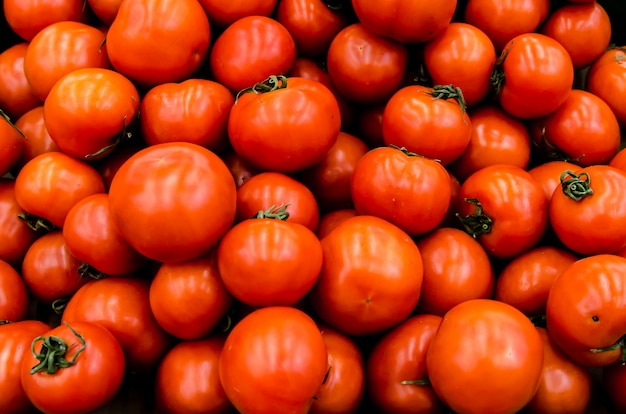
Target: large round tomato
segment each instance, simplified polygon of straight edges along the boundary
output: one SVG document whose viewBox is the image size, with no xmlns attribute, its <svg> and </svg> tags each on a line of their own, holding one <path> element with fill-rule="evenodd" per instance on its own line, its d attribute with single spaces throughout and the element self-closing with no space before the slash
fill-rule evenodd
<svg viewBox="0 0 626 414">
<path fill-rule="evenodd" d="M 19 273 L 7 262 L 0 260 L 0 321 L 5 321 L 16 322 L 27 318 L 29 299 L 25 284 Z"/>
<path fill-rule="evenodd" d="M 626 127 L 626 105 L 624 100 L 618 98 L 624 93 L 626 93 L 626 50 L 623 48 L 611 48 L 603 53 L 590 67 L 586 77 L 586 90 L 594 94 L 604 100 L 609 106 L 619 121 L 622 128 Z"/>
<path fill-rule="evenodd" d="M 0 108 L 15 120 L 31 109 L 40 105 L 41 101 L 38 97 L 34 95 L 24 73 L 24 59 L 28 46 L 27 42 L 21 42 L 10 47 L 0 53 Z"/>
<path fill-rule="evenodd" d="M 0 246 L 0 259 L 7 262 L 16 268 L 20 268 L 23 259 L 28 249 L 32 244 L 40 235 L 34 231 L 22 220 L 17 216 L 23 211 L 15 199 L 14 193 L 15 181 L 7 178 L 0 178 L 0 239 L 4 241 Z"/>
</svg>

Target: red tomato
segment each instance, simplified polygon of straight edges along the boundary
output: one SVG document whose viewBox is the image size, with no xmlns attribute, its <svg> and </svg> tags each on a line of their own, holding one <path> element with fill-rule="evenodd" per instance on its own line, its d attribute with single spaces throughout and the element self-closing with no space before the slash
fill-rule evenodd
<svg viewBox="0 0 626 414">
<path fill-rule="evenodd" d="M 121 386 L 125 370 L 124 354 L 119 343 L 109 330 L 99 324 L 84 322 L 72 322 L 71 325 L 66 323 L 50 330 L 32 341 L 32 355 L 25 355 L 21 367 L 21 380 L 26 396 L 35 407 L 44 412 L 82 413 L 92 411 L 102 406 L 113 398 Z M 97 382 L 89 381 L 97 377 Z"/>
<path fill-rule="evenodd" d="M 229 150 L 221 157 L 229 169 L 235 181 L 237 189 L 238 188 L 243 185 L 249 179 L 260 172 L 251 166 L 245 161 L 233 150 Z"/>
<path fill-rule="evenodd" d="M 202 64 L 207 54 L 211 38 L 210 25 L 207 16 L 199 2 L 195 0 L 139 0 L 137 1 L 122 1 L 115 18 L 108 29 L 106 43 L 111 64 L 118 72 L 141 85 L 148 87 L 168 82 L 179 82 L 191 76 Z"/>
<path fill-rule="evenodd" d="M 25 284 L 19 273 L 6 261 L 0 260 L 0 321 L 16 322 L 26 319 L 28 311 L 29 299 Z"/>
<path fill-rule="evenodd" d="M 625 321 L 626 293 L 626 258 L 614 255 L 599 254 L 583 258 L 570 265 L 557 276 L 550 291 L 546 306 L 547 327 L 551 337 L 563 352 L 579 364 L 587 366 L 606 366 L 621 360 L 623 356 L 623 342 Z"/>
<path fill-rule="evenodd" d="M 21 131 L 16 128 L 7 115 L 0 110 L 0 176 L 3 176 L 11 170 L 16 165 L 20 158 L 24 141 L 26 140 Z"/>
<path fill-rule="evenodd" d="M 566 100 L 572 89 L 574 77 L 574 68 L 570 57 L 566 49 L 554 39 L 538 33 L 527 33 L 516 36 L 507 43 L 496 62 L 496 67 L 491 79 L 496 92 L 498 101 L 505 111 L 515 117 L 526 119 L 545 116 L 557 109 Z"/>
<path fill-rule="evenodd" d="M 159 365 L 156 375 L 155 390 L 156 405 L 160 413 L 180 414 L 193 412 L 211 414 L 220 414 L 233 413 L 234 409 L 228 399 L 220 382 L 219 373 L 219 360 L 225 340 L 223 336 L 213 336 L 191 341 L 184 341 L 177 344 L 164 356 Z"/>
<path fill-rule="evenodd" d="M 4 368 L 0 372 L 0 385 L 3 391 L 0 395 L 0 412 L 7 414 L 21 414 L 34 411 L 34 408 L 26 396 L 21 383 L 21 366 L 22 360 L 30 354 L 30 345 L 35 338 L 49 331 L 51 327 L 40 321 L 34 320 L 26 320 L 18 322 L 0 325 L 0 362 L 1 360 Z"/>
<path fill-rule="evenodd" d="M 327 324 L 349 335 L 361 335 L 381 332 L 399 323 L 409 316 L 418 302 L 422 285 L 423 267 L 421 255 L 414 241 L 404 232 L 388 221 L 372 216 L 362 215 L 347 219 L 321 240 L 324 257 L 322 269 L 317 282 L 309 294 L 312 305 L 318 316 Z"/>
<path fill-rule="evenodd" d="M 386 106 L 386 102 L 378 104 L 370 105 L 361 107 L 357 115 L 358 135 L 372 148 L 385 145 L 382 128 L 382 120 L 384 111 Z"/>
<path fill-rule="evenodd" d="M 623 391 L 626 384 L 626 362 L 622 362 L 606 366 L 602 370 L 601 382 L 608 399 L 611 407 L 617 412 L 620 412 L 626 410 L 626 395 Z"/>
<path fill-rule="evenodd" d="M 276 5 L 276 0 L 235 0 L 231 1 L 215 0 L 199 0 L 207 15 L 211 23 L 215 23 L 218 26 L 223 28 L 228 26 L 242 18 L 250 16 L 270 16 Z"/>
<path fill-rule="evenodd" d="M 543 347 L 541 337 L 534 326 L 527 317 L 512 306 L 494 300 L 482 299 L 475 299 L 461 303 L 447 312 L 428 349 L 426 358 L 427 374 L 434 391 L 452 411 L 467 413 L 506 413 L 517 412 L 532 399 L 540 383 L 543 364 Z"/>
<path fill-rule="evenodd" d="M 445 86 L 437 86 L 433 88 L 417 85 L 411 85 L 398 90 L 388 101 L 384 110 L 382 118 L 382 131 L 385 144 L 398 146 L 425 157 L 440 160 L 441 164 L 446 166 L 461 155 L 470 141 L 472 132 L 471 120 L 465 110 L 465 105 L 460 90 L 451 85 Z M 446 123 L 440 120 L 446 118 Z M 438 139 L 431 139 L 434 135 Z"/>
<path fill-rule="evenodd" d="M 618 98 L 624 93 L 626 93 L 626 50 L 618 48 L 614 48 L 606 51 L 591 65 L 586 77 L 586 90 L 594 94 L 604 100 L 615 114 L 622 128 L 626 127 L 626 105 L 624 100 Z"/>
<path fill-rule="evenodd" d="M 261 84 L 257 84 L 250 92 L 242 93 L 238 98 L 230 113 L 228 128 L 230 141 L 235 151 L 247 162 L 257 169 L 279 172 L 296 172 L 312 166 L 321 161 L 336 142 L 341 123 L 340 110 L 336 99 L 330 90 L 321 83 L 304 78 L 294 77 L 289 78 L 272 76 Z"/>
<path fill-rule="evenodd" d="M 106 192 L 109 192 L 111 183 L 115 175 L 121 166 L 133 155 L 140 150 L 146 147 L 143 142 L 133 142 L 116 147 L 115 151 L 109 154 L 105 157 L 96 161 L 93 165 L 101 176 L 104 182 Z"/>
<path fill-rule="evenodd" d="M 408 64 L 408 52 L 405 45 L 395 40 L 377 34 L 367 29 L 360 23 L 354 23 L 342 29 L 333 39 L 328 49 L 327 58 L 327 64 L 328 72 L 333 83 L 341 94 L 349 100 L 361 104 L 369 104 L 382 102 L 388 99 L 400 86 L 404 78 L 404 74 Z"/>
<path fill-rule="evenodd" d="M 26 78 L 24 71 L 24 59 L 28 46 L 28 42 L 21 42 L 10 47 L 0 53 L 0 107 L 10 116 L 17 119 L 31 109 L 41 105 L 41 100 L 35 96 Z"/>
<path fill-rule="evenodd" d="M 561 186 L 560 179 L 561 174 L 565 171 L 570 170 L 574 171 L 580 168 L 579 166 L 573 163 L 565 161 L 550 161 L 539 164 L 528 170 L 529 173 L 542 187 L 547 200 L 549 201 L 557 188 Z"/>
<path fill-rule="evenodd" d="M 106 26 L 110 26 L 116 16 L 120 6 L 122 0 L 86 0 L 90 8 L 99 20 L 101 20 Z"/>
<path fill-rule="evenodd" d="M 23 39 L 29 42 L 40 31 L 52 23 L 63 21 L 71 21 L 86 22 L 88 17 L 84 4 L 84 0 L 4 0 L 3 5 L 4 15 L 11 29 Z"/>
<path fill-rule="evenodd" d="M 212 332 L 226 313 L 233 302 L 233 298 L 226 288 L 219 274 L 216 251 L 214 250 L 205 256 L 179 263 L 165 263 L 161 265 L 151 283 L 149 293 L 150 307 L 155 318 L 161 327 L 175 337 L 186 340 L 195 340 L 206 336 Z"/>
<path fill-rule="evenodd" d="M 222 385 L 229 399 L 239 412 L 274 413 L 307 413 L 315 396 L 322 384 L 328 369 L 328 360 L 326 348 L 322 335 L 314 321 L 302 311 L 289 307 L 267 307 L 252 312 L 237 323 L 226 339 L 219 362 L 219 374 Z"/>
<path fill-rule="evenodd" d="M 129 158 L 118 170 L 112 181 L 109 193 L 109 203 L 111 216 L 116 227 L 123 238 L 141 254 L 156 261 L 167 262 L 183 261 L 198 257 L 208 252 L 231 226 L 235 218 L 236 202 L 236 187 L 230 172 L 221 159 L 211 151 L 195 144 L 178 142 L 154 145 L 141 150 Z"/>
<path fill-rule="evenodd" d="M 622 148 L 618 153 L 613 156 L 609 162 L 608 165 L 619 169 L 626 172 L 626 149 Z"/>
<path fill-rule="evenodd" d="M 31 245 L 40 235 L 35 232 L 22 220 L 17 216 L 24 212 L 15 199 L 15 180 L 4 178 L 0 178 L 0 240 L 4 240 L 0 245 L 0 259 L 12 265 L 17 269 L 21 267 L 24 256 Z"/>
<path fill-rule="evenodd" d="M 28 111 L 15 121 L 15 126 L 20 129 L 26 138 L 23 142 L 20 158 L 15 168 L 17 172 L 29 161 L 38 155 L 48 152 L 54 151 L 59 152 L 59 148 L 50 136 L 45 125 L 43 104 Z"/>
<path fill-rule="evenodd" d="M 352 209 L 339 209 L 341 210 L 336 210 L 325 213 L 321 216 L 317 232 L 317 235 L 320 240 L 330 233 L 336 227 L 341 223 L 349 218 L 353 217 L 357 215 L 356 210 Z"/>
<path fill-rule="evenodd" d="M 428 382 L 426 366 L 426 356 L 432 340 L 442 320 L 439 316 L 424 314 L 409 318 L 387 333 L 376 342 L 368 357 L 366 364 L 367 392 L 368 396 L 375 406 L 382 412 L 392 414 L 447 413 L 446 409 L 441 401 L 436 395 Z"/>
</svg>

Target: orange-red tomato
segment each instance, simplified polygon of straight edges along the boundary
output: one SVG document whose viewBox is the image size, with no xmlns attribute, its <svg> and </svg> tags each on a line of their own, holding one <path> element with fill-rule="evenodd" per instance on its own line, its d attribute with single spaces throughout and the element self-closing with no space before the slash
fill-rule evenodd
<svg viewBox="0 0 626 414">
<path fill-rule="evenodd" d="M 16 165 L 20 158 L 25 139 L 21 132 L 14 125 L 4 113 L 0 111 L 0 177 L 11 171 L 12 168 Z"/>
<path fill-rule="evenodd" d="M 29 297 L 23 280 L 19 273 L 10 264 L 5 261 L 0 259 L 0 321 L 9 322 L 17 322 L 26 319 L 28 311 Z"/>
<path fill-rule="evenodd" d="M 352 209 L 339 209 L 341 210 L 336 210 L 325 213 L 321 216 L 317 232 L 317 235 L 320 240 L 330 233 L 336 227 L 344 221 L 348 219 L 357 215 L 356 210 Z"/>
<path fill-rule="evenodd" d="M 622 128 L 626 127 L 626 105 L 623 100 L 618 98 L 626 91 L 626 51 L 622 48 L 613 48 L 604 52 L 591 66 L 586 77 L 586 90 L 594 94 L 604 100 L 611 109 L 618 120 Z"/>
<path fill-rule="evenodd" d="M 23 141 L 22 150 L 19 161 L 16 166 L 16 173 L 29 161 L 40 154 L 54 151 L 59 152 L 60 150 L 56 143 L 52 140 L 45 125 L 43 104 L 28 111 L 15 121 L 15 126 L 21 130 L 25 138 Z"/>
<path fill-rule="evenodd" d="M 25 113 L 33 108 L 39 106 L 42 102 L 33 92 L 30 85 L 27 80 L 24 71 L 24 59 L 28 46 L 28 42 L 21 42 L 10 47 L 0 53 L 0 108 L 15 121 Z"/>
<path fill-rule="evenodd" d="M 245 17 L 252 16 L 270 16 L 276 5 L 277 0 L 235 0 L 231 1 L 215 0 L 199 0 L 207 15 L 210 22 L 215 24 L 220 27 L 225 28 L 236 21 Z"/>
<path fill-rule="evenodd" d="M 94 14 L 107 26 L 111 24 L 115 18 L 119 9 L 122 0 L 86 0 Z"/>
<path fill-rule="evenodd" d="M 571 162 L 554 160 L 541 163 L 528 170 L 529 173 L 542 187 L 547 200 L 550 200 L 556 189 L 561 186 L 560 177 L 562 173 L 568 170 L 574 171 L 580 168 L 579 166 Z"/>
<path fill-rule="evenodd" d="M 61 21 L 71 21 L 86 22 L 88 17 L 83 0 L 3 0 L 3 8 L 5 17 L 11 29 L 22 38 L 27 41 L 31 41 L 37 33 L 49 25 Z"/>
<path fill-rule="evenodd" d="M 0 239 L 4 241 L 0 246 L 0 260 L 7 262 L 17 269 L 21 267 L 24 256 L 31 245 L 40 235 L 29 227 L 26 222 L 20 219 L 19 214 L 23 213 L 23 209 L 20 207 L 15 198 L 15 180 L 7 178 L 0 178 Z"/>
</svg>

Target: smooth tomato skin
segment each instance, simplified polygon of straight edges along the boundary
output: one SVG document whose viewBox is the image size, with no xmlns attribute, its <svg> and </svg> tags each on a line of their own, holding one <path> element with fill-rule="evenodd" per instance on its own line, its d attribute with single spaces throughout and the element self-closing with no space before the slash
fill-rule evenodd
<svg viewBox="0 0 626 414">
<path fill-rule="evenodd" d="M 626 304 L 626 279 L 626 258 L 614 255 L 599 254 L 585 257 L 577 261 L 561 272 L 554 281 L 547 300 L 546 309 L 547 327 L 552 338 L 567 355 L 579 364 L 586 366 L 605 366 L 619 361 L 622 354 L 622 347 L 602 352 L 593 352 L 592 349 L 604 349 L 617 343 L 624 334 L 624 308 Z"/>
<path fill-rule="evenodd" d="M 408 64 L 408 50 L 404 44 L 392 39 L 376 34 L 365 28 L 362 23 L 354 23 L 343 28 L 333 39 L 328 49 L 326 58 L 328 72 L 333 83 L 340 93 L 350 101 L 361 104 L 370 104 L 382 102 L 389 98 L 400 86 L 404 78 L 404 74 Z"/>
<path fill-rule="evenodd" d="M 37 320 L 23 320 L 23 321 L 0 325 L 0 359 L 3 369 L 0 373 L 0 383 L 3 391 L 0 395 L 0 411 L 6 414 L 21 414 L 35 411 L 34 408 L 26 396 L 21 383 L 21 366 L 22 360 L 30 354 L 30 347 L 33 339 L 47 332 L 52 329 L 49 325 Z"/>
<path fill-rule="evenodd" d="M 217 38 L 211 49 L 208 62 L 213 78 L 234 93 L 249 88 L 273 75 L 278 75 L 287 73 L 296 59 L 296 45 L 289 31 L 278 21 L 266 16 L 250 15 L 237 20 L 227 27 Z"/>
<path fill-rule="evenodd" d="M 448 173 L 439 162 L 425 157 L 411 155 L 392 147 L 380 147 L 369 151 L 359 159 L 355 166 L 351 179 L 351 194 L 355 209 L 361 215 L 373 215 L 387 220 L 412 236 L 421 235 L 435 228 L 443 219 L 448 209 L 450 201 L 450 181 Z"/>
<path fill-rule="evenodd" d="M 69 21 L 86 22 L 88 17 L 82 0 L 47 0 L 43 1 L 37 0 L 7 0 L 3 2 L 3 8 L 6 20 L 13 31 L 26 41 L 32 40 L 35 35 L 50 24 L 61 21 Z"/>
<path fill-rule="evenodd" d="M 622 128 L 626 127 L 626 105 L 619 97 L 626 89 L 626 51 L 619 48 L 614 48 L 606 51 L 591 65 L 586 77 L 586 90 L 603 99 L 609 106 L 618 120 Z"/>
<path fill-rule="evenodd" d="M 609 166 L 614 167 L 626 172 L 626 150 L 622 148 L 619 152 L 612 157 L 608 164 Z"/>
<path fill-rule="evenodd" d="M 328 368 L 328 357 L 323 337 L 314 321 L 305 313 L 295 308 L 278 306 L 254 310 L 237 323 L 226 339 L 219 361 L 219 376 L 226 395 L 239 412 L 275 413 L 280 412 L 307 413 L 317 392 L 321 387 Z"/>
<path fill-rule="evenodd" d="M 308 296 L 315 312 L 328 325 L 350 335 L 363 335 L 381 332 L 399 323 L 411 314 L 419 299 L 423 274 L 423 265 L 421 255 L 414 241 L 401 229 L 385 220 L 374 216 L 359 215 L 344 221 L 321 240 L 324 257 L 323 265 L 318 280 Z"/>
<path fill-rule="evenodd" d="M 234 408 L 228 399 L 220 382 L 218 364 L 225 340 L 223 336 L 213 335 L 202 339 L 182 341 L 169 350 L 159 364 L 156 375 L 155 386 L 155 401 L 157 409 L 162 413 L 180 414 L 197 413 L 218 414 L 235 413 Z"/>
<path fill-rule="evenodd" d="M 149 301 L 149 281 L 135 277 L 125 277 L 123 278 L 106 278 L 98 280 L 91 280 L 79 289 L 70 299 L 62 315 L 62 320 L 71 323 L 80 321 L 97 323 L 109 329 L 122 346 L 127 366 L 131 370 L 137 372 L 146 372 L 156 367 L 171 346 L 172 337 L 163 330 L 152 314 Z"/>
<path fill-rule="evenodd" d="M 111 68 L 105 43 L 105 34 L 97 28 L 85 23 L 69 21 L 60 21 L 52 24 L 41 30 L 29 43 L 24 59 L 24 73 L 33 93 L 43 102 L 55 83 L 61 78 L 76 69 L 92 67 L 96 68 Z"/>
<path fill-rule="evenodd" d="M 526 33 L 517 36 L 510 40 L 504 47 L 496 64 L 504 74 L 504 79 L 501 85 L 496 89 L 498 102 L 506 112 L 515 117 L 525 119 L 536 118 L 548 115 L 565 102 L 572 89 L 574 78 L 574 68 L 570 57 L 566 49 L 554 39 L 538 33 Z"/>
<path fill-rule="evenodd" d="M 41 105 L 41 101 L 33 92 L 26 78 L 24 71 L 24 59 L 28 46 L 28 42 L 21 42 L 8 48 L 0 53 L 0 108 L 14 120 L 14 121 L 31 109 Z"/>
<path fill-rule="evenodd" d="M 420 238 L 416 242 L 422 256 L 424 267 L 424 272 L 421 295 L 417 307 L 419 313 L 442 316 L 455 305 L 470 299 L 492 299 L 495 281 L 494 272 L 489 257 L 479 242 L 460 229 L 443 227 L 435 230 Z"/>
<path fill-rule="evenodd" d="M 115 70 L 143 87 L 149 87 L 168 82 L 179 82 L 189 77 L 199 68 L 208 52 L 211 36 L 209 21 L 200 3 L 194 0 L 142 0 L 129 2 L 121 2 L 117 13 L 107 32 L 107 48 L 110 61 Z M 163 47 L 164 43 L 169 47 Z"/>
<path fill-rule="evenodd" d="M 277 0 L 237 0 L 226 2 L 219 0 L 199 0 L 208 17 L 210 22 L 220 27 L 224 28 L 230 25 L 239 19 L 250 16 L 270 16 L 275 8 Z"/>
<path fill-rule="evenodd" d="M 207 336 L 214 330 L 233 302 L 233 296 L 226 288 L 219 274 L 216 250 L 212 250 L 208 255 L 180 263 L 161 264 L 150 285 L 149 295 L 150 307 L 155 319 L 163 329 L 175 337 L 185 340 L 196 340 Z"/>
<path fill-rule="evenodd" d="M 623 391 L 626 384 L 626 363 L 616 363 L 604 367 L 602 371 L 601 382 L 603 388 L 608 398 L 611 407 L 618 412 L 622 411 L 626 409 L 626 395 Z"/>
<path fill-rule="evenodd" d="M 24 165 L 33 158 L 43 153 L 55 151 L 60 152 L 59 148 L 50 136 L 45 125 L 43 105 L 39 105 L 30 110 L 25 113 L 14 122 L 15 126 L 20 129 L 26 138 L 23 142 L 22 149 L 19 160 L 13 170 L 15 176 Z"/>
<path fill-rule="evenodd" d="M 191 143 L 176 142 L 153 145 L 134 154 L 119 168 L 112 181 L 109 193 L 109 204 L 111 216 L 118 231 L 126 241 L 140 253 L 153 260 L 164 262 L 172 262 L 188 260 L 206 254 L 234 223 L 236 204 L 236 187 L 230 171 L 219 157 L 208 149 Z"/>
<path fill-rule="evenodd" d="M 90 8 L 99 20 L 103 22 L 107 27 L 113 22 L 116 16 L 120 6 L 122 0 L 86 0 Z"/>
<path fill-rule="evenodd" d="M 425 314 L 420 314 L 409 318 L 387 333 L 376 342 L 366 361 L 366 388 L 368 396 L 376 407 L 383 412 L 391 414 L 422 413 L 444 413 L 448 411 L 429 385 L 403 384 L 403 381 L 417 381 L 427 379 L 426 356 L 432 340 L 437 331 L 442 320 L 440 316 Z"/>
<path fill-rule="evenodd" d="M 228 130 L 231 145 L 240 156 L 258 170 L 288 173 L 299 171 L 310 167 L 321 161 L 335 143 L 341 127 L 341 115 L 337 100 L 329 89 L 320 83 L 309 79 L 297 77 L 287 77 L 286 88 L 282 81 L 279 88 L 268 92 L 260 93 L 253 92 L 241 94 L 232 109 L 229 117 Z"/>
<path fill-rule="evenodd" d="M 537 328 L 543 343 L 544 365 L 538 390 L 532 399 L 521 412 L 528 413 L 546 414 L 560 412 L 577 413 L 582 414 L 587 412 L 591 396 L 591 377 L 588 369 L 574 362 L 562 352 L 550 337 L 548 331 L 544 328 Z"/>
<path fill-rule="evenodd" d="M 351 413 L 356 412 L 363 397 L 365 385 L 364 364 L 362 353 L 352 338 L 340 332 L 324 326 L 319 327 L 327 350 L 328 360 L 328 375 L 318 391 L 309 411 L 310 414 L 318 414 Z"/>
<path fill-rule="evenodd" d="M 23 259 L 28 249 L 32 244 L 40 235 L 30 229 L 24 221 L 17 216 L 24 211 L 18 204 L 15 198 L 14 187 L 15 189 L 15 180 L 7 178 L 0 178 L 0 239 L 6 241 L 0 245 L 0 259 L 10 264 L 17 269 L 21 267 Z"/>
<path fill-rule="evenodd" d="M 29 297 L 23 280 L 19 273 L 7 262 L 0 260 L 0 321 L 5 321 L 16 322 L 26 319 L 28 311 Z"/>
<path fill-rule="evenodd" d="M 529 173 L 542 187 L 547 200 L 549 201 L 554 193 L 555 189 L 561 185 L 560 181 L 560 177 L 563 172 L 569 170 L 575 171 L 581 167 L 571 162 L 555 160 L 541 163 L 527 170 Z"/>
<path fill-rule="evenodd" d="M 178 83 L 171 83 L 159 84 L 148 91 L 141 99 L 139 119 L 142 139 L 149 145 L 167 142 L 181 141 L 195 143 L 216 152 L 223 150 L 228 144 L 227 126 L 230 110 L 234 102 L 234 97 L 226 87 L 214 81 L 194 78 Z"/>
<path fill-rule="evenodd" d="M 126 365 L 122 348 L 113 334 L 105 327 L 95 323 L 72 321 L 69 325 L 85 340 L 85 348 L 79 355 L 74 365 L 66 368 L 61 368 L 53 375 L 43 371 L 32 374 L 28 371 L 40 362 L 31 354 L 24 357 L 21 367 L 21 381 L 26 395 L 33 405 L 41 411 L 61 413 L 84 413 L 92 411 L 102 406 L 113 398 L 121 386 L 125 371 Z M 67 325 L 63 324 L 44 333 L 44 337 L 57 337 L 64 341 L 68 346 L 65 358 L 70 361 L 82 344 Z M 40 352 L 42 345 L 40 340 L 34 346 L 35 352 Z M 97 383 L 91 383 L 86 379 L 98 377 Z"/>
<path fill-rule="evenodd" d="M 537 330 L 527 317 L 512 306 L 494 300 L 484 299 L 474 299 L 459 304 L 446 313 L 428 349 L 426 360 L 428 377 L 435 392 L 450 409 L 456 412 L 471 413 L 504 413 L 517 412 L 531 400 L 539 385 L 543 364 L 543 345 Z M 476 398 L 481 395 L 490 396 L 487 398 Z"/>
<path fill-rule="evenodd" d="M 356 210 L 352 209 L 340 209 L 338 210 L 330 211 L 323 214 L 320 218 L 320 222 L 317 231 L 317 235 L 320 240 L 330 233 L 336 227 L 341 223 L 349 218 L 356 216 L 357 214 Z"/>
<path fill-rule="evenodd" d="M 505 264 L 501 270 L 496 281 L 494 299 L 513 306 L 528 316 L 539 316 L 545 314 L 546 304 L 551 287 L 557 276 L 579 258 L 568 250 L 558 247 L 548 245 L 535 247 L 515 257 Z"/>
<path fill-rule="evenodd" d="M 20 158 L 23 147 L 24 138 L 9 119 L 5 117 L 3 113 L 0 113 L 0 177 L 11 171 L 12 168 L 16 165 Z"/>
</svg>

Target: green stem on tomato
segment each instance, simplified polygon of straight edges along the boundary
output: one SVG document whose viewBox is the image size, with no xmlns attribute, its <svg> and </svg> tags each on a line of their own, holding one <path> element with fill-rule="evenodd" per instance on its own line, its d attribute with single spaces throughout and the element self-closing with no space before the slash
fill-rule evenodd
<svg viewBox="0 0 626 414">
<path fill-rule="evenodd" d="M 483 212 L 482 205 L 478 199 L 472 198 L 465 198 L 464 201 L 475 205 L 475 210 L 474 214 L 463 217 L 458 213 L 456 213 L 456 217 L 460 220 L 463 227 L 466 232 L 476 239 L 480 235 L 489 233 L 493 224 L 493 220 Z"/>
<path fill-rule="evenodd" d="M 136 123 L 139 117 L 139 109 L 137 115 L 130 123 L 127 123 L 127 117 L 124 115 L 122 129 L 113 139 L 113 141 L 111 144 L 104 147 L 91 154 L 87 154 L 84 158 L 88 160 L 97 158 L 103 154 L 114 149 L 123 142 L 131 139 L 133 135 L 130 129 L 133 124 Z"/>
<path fill-rule="evenodd" d="M 582 172 L 578 175 L 568 169 L 561 174 L 560 179 L 563 193 L 574 201 L 579 201 L 589 195 L 593 194 L 593 190 L 590 186 L 590 178 L 587 172 Z"/>
<path fill-rule="evenodd" d="M 430 379 L 424 378 L 426 379 L 412 380 L 405 380 L 401 381 L 401 384 L 404 385 L 413 385 L 426 386 L 430 386 L 431 384 L 429 380 Z"/>
<path fill-rule="evenodd" d="M 283 221 L 287 220 L 289 216 L 289 212 L 287 212 L 287 207 L 288 209 L 289 204 L 279 206 L 273 206 L 266 210 L 260 210 L 253 218 L 259 219 L 264 218 L 275 219 Z"/>
<path fill-rule="evenodd" d="M 8 122 L 20 135 L 23 139 L 27 140 L 27 138 L 21 129 L 16 126 L 11 120 L 9 116 L 3 111 L 0 108 L 0 117 L 4 118 L 6 122 Z"/>
<path fill-rule="evenodd" d="M 283 89 L 287 87 L 287 77 L 282 75 L 272 75 L 265 80 L 261 82 L 257 83 L 252 87 L 243 89 L 237 93 L 235 100 L 235 104 L 237 103 L 240 96 L 245 93 L 265 93 Z"/>
<path fill-rule="evenodd" d="M 53 301 L 51 305 L 52 310 L 58 315 L 62 315 L 66 307 L 69 300 L 68 298 L 61 298 Z"/>
<path fill-rule="evenodd" d="M 455 99 L 458 103 L 461 109 L 464 124 L 468 123 L 466 122 L 465 116 L 467 107 L 466 102 L 461 89 L 451 84 L 446 85 L 436 85 L 433 87 L 433 91 L 427 93 L 433 97 L 433 99 L 442 99 L 446 100 L 451 99 Z"/>
<path fill-rule="evenodd" d="M 83 336 L 78 333 L 66 322 L 65 324 L 78 339 L 81 344 L 80 348 L 76 351 L 72 359 L 68 361 L 65 356 L 69 347 L 67 343 L 61 338 L 54 336 L 39 336 L 34 339 L 31 345 L 31 350 L 34 356 L 39 362 L 39 363 L 31 368 L 30 373 L 32 375 L 45 370 L 50 375 L 55 374 L 59 368 L 67 368 L 73 366 L 76 362 L 79 356 L 86 347 L 86 342 Z M 35 351 L 35 347 L 38 342 L 43 342 L 39 353 Z"/>
<path fill-rule="evenodd" d="M 23 221 L 32 230 L 36 232 L 41 231 L 50 232 L 58 229 L 58 227 L 53 224 L 48 220 L 37 216 L 27 212 L 17 214 L 18 218 Z"/>
<path fill-rule="evenodd" d="M 620 349 L 621 349 L 622 353 L 620 360 L 622 363 L 626 361 L 626 346 L 625 348 L 626 335 L 620 338 L 616 343 L 610 346 L 602 348 L 593 348 L 588 350 L 593 353 L 598 353 L 614 351 Z"/>
<path fill-rule="evenodd" d="M 12 321 L 6 320 L 0 320 L 0 326 L 2 325 L 6 325 L 12 323 Z"/>
<path fill-rule="evenodd" d="M 89 277 L 98 280 L 109 276 L 104 273 L 99 271 L 92 266 L 87 263 L 83 263 L 78 267 L 77 271 L 80 276 L 79 279 L 84 279 L 82 278 Z"/>
<path fill-rule="evenodd" d="M 494 68 L 490 77 L 490 84 L 496 96 L 500 94 L 501 89 L 506 79 L 505 73 L 503 67 L 504 61 L 505 61 L 513 42 L 510 42 L 507 48 L 502 51 L 502 52 L 494 64 Z"/>
</svg>

